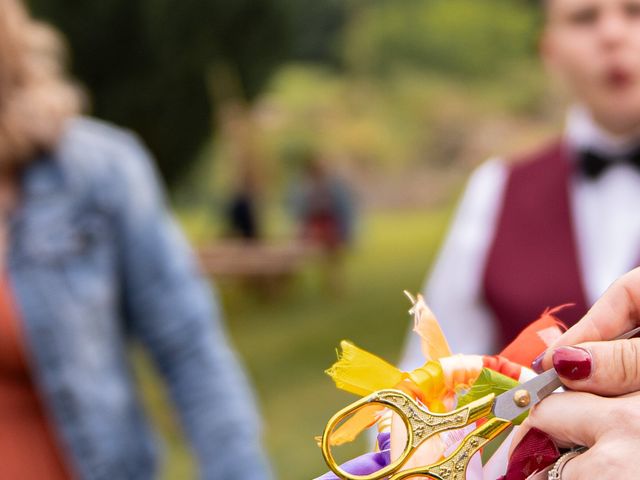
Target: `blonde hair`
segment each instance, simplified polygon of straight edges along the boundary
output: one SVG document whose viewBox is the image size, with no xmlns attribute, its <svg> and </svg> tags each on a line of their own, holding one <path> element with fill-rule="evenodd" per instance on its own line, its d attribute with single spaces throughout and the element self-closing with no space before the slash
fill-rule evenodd
<svg viewBox="0 0 640 480">
<path fill-rule="evenodd" d="M 20 0 L 0 0 L 0 168 L 5 168 L 29 161 L 39 153 L 52 150 L 58 142 L 63 132 L 66 120 L 80 112 L 83 97 L 79 88 L 65 76 L 65 50 L 62 40 L 52 28 L 33 19 Z"/>
</svg>

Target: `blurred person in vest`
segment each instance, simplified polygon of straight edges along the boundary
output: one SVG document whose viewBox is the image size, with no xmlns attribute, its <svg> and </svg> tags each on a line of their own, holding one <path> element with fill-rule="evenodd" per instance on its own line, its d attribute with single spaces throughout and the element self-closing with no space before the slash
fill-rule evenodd
<svg viewBox="0 0 640 480">
<path fill-rule="evenodd" d="M 497 353 L 548 307 L 573 304 L 556 315 L 570 327 L 578 320 L 615 279 L 640 263 L 640 216 L 637 211 L 640 200 L 640 0 L 546 0 L 543 5 L 545 17 L 540 43 L 541 57 L 550 75 L 560 80 L 573 99 L 573 104 L 568 110 L 564 132 L 559 138 L 513 161 L 495 158 L 483 163 L 471 176 L 441 251 L 425 287 L 426 300 L 440 321 L 454 353 Z M 410 335 L 402 362 L 406 369 L 417 367 L 423 361 L 416 335 Z"/>
<path fill-rule="evenodd" d="M 259 443 L 258 418 L 249 386 L 229 344 L 207 282 L 200 275 L 184 239 L 170 215 L 150 157 L 134 135 L 104 123 L 80 117 L 80 93 L 66 78 L 61 64 L 62 46 L 53 30 L 33 20 L 19 0 L 0 0 L 0 453 L 0 479 L 40 480 L 85 479 L 152 479 L 158 477 L 157 452 L 153 433 L 142 408 L 127 350 L 134 339 L 145 345 L 165 382 L 198 462 L 201 479 L 263 479 L 271 478 Z"/>
</svg>

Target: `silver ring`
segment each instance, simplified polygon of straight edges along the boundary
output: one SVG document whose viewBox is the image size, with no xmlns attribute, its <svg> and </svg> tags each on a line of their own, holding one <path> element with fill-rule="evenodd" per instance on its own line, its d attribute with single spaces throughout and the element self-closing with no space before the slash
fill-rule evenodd
<svg viewBox="0 0 640 480">
<path fill-rule="evenodd" d="M 568 462 L 572 459 L 578 456 L 587 449 L 581 446 L 580 448 L 572 450 L 564 454 L 557 460 L 552 469 L 547 472 L 548 480 L 561 480 L 563 470 Z"/>
</svg>

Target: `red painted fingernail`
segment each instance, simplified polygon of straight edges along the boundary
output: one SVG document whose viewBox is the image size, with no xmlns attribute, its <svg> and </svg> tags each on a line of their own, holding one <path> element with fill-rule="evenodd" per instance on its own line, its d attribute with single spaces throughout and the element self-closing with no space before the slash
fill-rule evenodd
<svg viewBox="0 0 640 480">
<path fill-rule="evenodd" d="M 555 370 L 560 376 L 569 380 L 583 380 L 587 378 L 591 375 L 592 367 L 592 356 L 588 350 L 578 347 L 560 347 L 554 351 L 552 359 Z"/>
<path fill-rule="evenodd" d="M 531 364 L 531 367 L 534 372 L 539 373 L 537 374 L 543 373 L 542 362 L 543 359 L 546 353 L 546 351 L 545 351 L 535 358 Z"/>
</svg>

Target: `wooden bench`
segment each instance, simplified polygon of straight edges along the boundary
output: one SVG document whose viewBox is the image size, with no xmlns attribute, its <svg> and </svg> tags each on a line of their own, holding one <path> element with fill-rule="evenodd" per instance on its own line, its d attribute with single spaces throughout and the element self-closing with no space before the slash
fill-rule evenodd
<svg viewBox="0 0 640 480">
<path fill-rule="evenodd" d="M 307 262 L 317 254 L 317 248 L 299 242 L 277 243 L 247 242 L 226 240 L 199 248 L 198 255 L 204 273 L 218 279 L 228 278 L 278 280 L 290 278 L 300 271 Z"/>
</svg>

